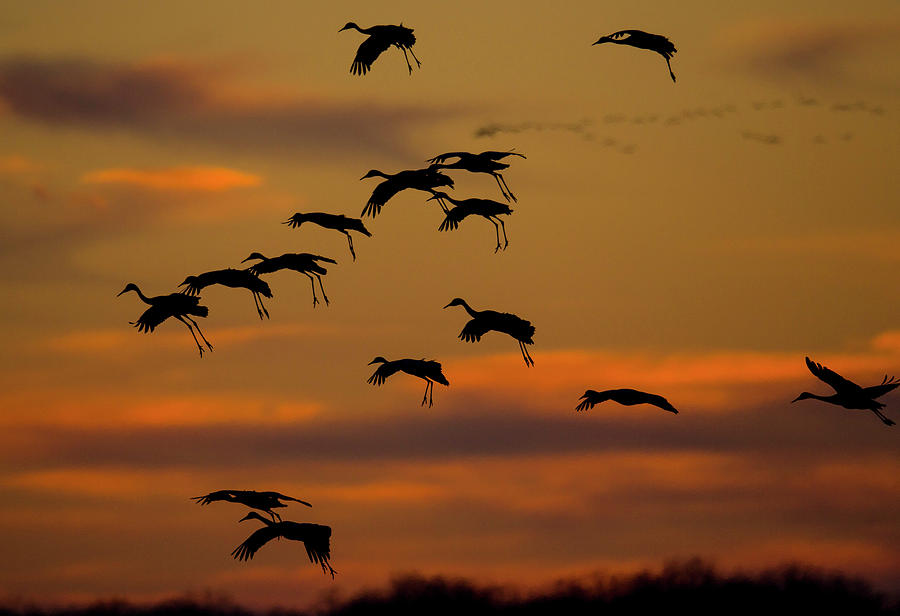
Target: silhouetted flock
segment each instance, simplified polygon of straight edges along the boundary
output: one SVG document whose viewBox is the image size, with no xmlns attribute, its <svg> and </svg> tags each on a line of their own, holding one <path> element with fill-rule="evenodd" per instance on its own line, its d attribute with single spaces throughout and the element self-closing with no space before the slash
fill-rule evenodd
<svg viewBox="0 0 900 616">
<path fill-rule="evenodd" d="M 390 174 L 372 169 L 360 179 L 381 177 L 360 215 L 375 217 L 397 193 L 409 189 L 430 193 L 425 202 L 437 201 L 445 217 L 438 231 L 453 231 L 468 216 L 481 216 L 494 224 L 497 242 L 494 253 L 509 245 L 502 216 L 513 214 L 508 203 L 517 201 L 501 173 L 511 166 L 502 160 L 512 156 L 526 158 L 524 154 L 511 151 L 447 152 L 428 159 L 429 167 Z M 256 261 L 245 269 L 220 269 L 186 277 L 181 292 L 147 298 L 135 283 L 128 283 L 119 295 L 133 290 L 149 308 L 132 324 L 141 332 L 149 333 L 170 317 L 182 322 L 189 329 L 202 358 L 204 347 L 197 338 L 197 333 L 210 351 L 214 349 L 192 317 L 207 317 L 209 310 L 200 303 L 200 291 L 214 284 L 250 291 L 260 319 L 270 317 L 262 299 L 274 297 L 270 287 L 260 276 L 289 269 L 309 277 L 314 307 L 319 303 L 315 287 L 316 281 L 326 305 L 330 304 L 321 280 L 328 270 L 320 263 L 337 264 L 333 258 L 307 253 L 289 253 L 269 258 L 255 251 L 242 261 Z M 253 511 L 239 521 L 255 519 L 264 523 L 231 553 L 234 558 L 249 561 L 266 542 L 279 537 L 304 542 L 310 561 L 320 565 L 325 573 L 336 574 L 329 562 L 331 528 L 323 525 L 283 521 L 273 509 L 288 506 L 280 501 L 294 501 L 310 507 L 310 503 L 275 492 L 258 492 L 250 490 L 219 490 L 193 499 L 202 505 L 220 501 L 238 503 L 269 514 L 271 521 Z M 793 402 L 813 397 L 848 409 L 871 410 L 886 426 L 895 424 L 880 412 L 884 405 L 875 400 L 899 386 L 900 381 L 886 376 L 880 385 L 863 388 L 806 357 L 806 363 L 812 374 L 832 387 L 836 394 L 824 396 L 803 392 Z M 465 300 L 456 297 L 443 307 L 462 306 L 471 318 L 458 336 L 462 341 L 477 342 L 490 330 L 506 334 L 517 341 L 526 367 L 535 366 L 526 345 L 534 345 L 535 326 L 517 315 L 489 310 L 474 311 Z M 363 29 L 351 21 L 338 31 L 354 29 L 369 36 L 359 46 L 349 72 L 365 76 L 381 53 L 393 46 L 403 51 L 410 75 L 413 71 L 407 53 L 422 67 L 412 48 L 416 41 L 412 28 L 385 24 Z M 427 383 L 421 404 L 433 405 L 433 383 L 449 386 L 440 363 L 431 360 L 401 359 L 390 361 L 378 355 L 370 364 L 380 364 L 367 382 L 377 386 L 399 371 L 422 379 Z M 438 188 L 454 188 L 454 180 L 443 172 L 451 169 L 492 175 L 506 203 L 481 198 L 455 199 Z M 649 404 L 677 415 L 678 410 L 662 396 L 626 388 L 602 391 L 586 390 L 575 410 L 583 411 L 609 400 L 625 405 Z M 362 220 L 343 215 L 317 212 L 296 213 L 283 223 L 296 228 L 307 222 L 345 234 L 352 258 L 357 259 L 350 230 L 371 237 Z M 676 49 L 666 37 L 635 30 L 623 30 L 600 38 L 594 45 L 605 43 L 622 44 L 657 52 L 665 58 L 672 81 L 676 81 L 669 62 Z"/>
</svg>

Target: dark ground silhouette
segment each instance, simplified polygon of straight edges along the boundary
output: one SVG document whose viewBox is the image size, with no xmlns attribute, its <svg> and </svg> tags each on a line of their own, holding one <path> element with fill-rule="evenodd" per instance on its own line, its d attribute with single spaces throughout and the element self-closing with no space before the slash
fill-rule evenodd
<svg viewBox="0 0 900 616">
<path fill-rule="evenodd" d="M 836 615 L 900 615 L 900 596 L 891 597 L 876 591 L 862 579 L 801 565 L 793 565 L 752 573 L 723 573 L 698 558 L 666 565 L 661 571 L 646 571 L 626 576 L 596 576 L 589 581 L 562 581 L 542 590 L 522 592 L 509 587 L 483 585 L 465 579 L 411 575 L 397 577 L 384 589 L 362 591 L 346 599 L 332 597 L 307 610 L 289 610 L 278 608 L 265 611 L 252 611 L 221 598 L 180 598 L 149 605 L 136 605 L 118 600 L 97 603 L 81 607 L 45 608 L 30 606 L 0 607 L 0 616 L 255 616 L 263 614 L 267 616 L 359 616 L 373 614 L 411 615 L 500 614 L 528 616 L 541 614 L 606 616 L 655 614 L 723 615 Z"/>
</svg>

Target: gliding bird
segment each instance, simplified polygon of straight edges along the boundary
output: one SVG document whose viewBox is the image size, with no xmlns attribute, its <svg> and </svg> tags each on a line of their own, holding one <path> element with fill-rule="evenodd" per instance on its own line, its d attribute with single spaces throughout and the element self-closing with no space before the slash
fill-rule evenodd
<svg viewBox="0 0 900 616">
<path fill-rule="evenodd" d="M 349 230 L 357 231 L 368 237 L 373 236 L 365 227 L 361 220 L 341 215 L 315 212 L 309 213 L 301 213 L 296 213 L 283 223 L 288 225 L 292 228 L 299 228 L 303 223 L 309 222 L 324 228 L 338 231 L 345 235 L 348 241 L 351 254 L 354 262 L 356 258 L 352 238 Z"/>
<path fill-rule="evenodd" d="M 401 171 L 395 174 L 387 174 L 377 170 L 370 170 L 360 179 L 365 179 L 373 177 L 382 177 L 386 179 L 377 185 L 362 212 L 362 216 L 368 215 L 373 217 L 379 213 L 386 202 L 399 192 L 406 189 L 414 189 L 426 192 L 430 192 L 442 186 L 454 187 L 454 182 L 450 177 L 432 168 L 409 170 Z"/>
<path fill-rule="evenodd" d="M 424 406 L 427 399 L 430 408 L 433 404 L 433 399 L 429 394 L 433 394 L 433 387 L 434 381 L 449 387 L 449 382 L 443 374 L 441 364 L 435 361 L 428 360 L 404 359 L 389 361 L 379 355 L 368 364 L 382 363 L 367 381 L 368 383 L 379 386 L 383 384 L 387 378 L 399 371 L 418 377 L 426 381 L 426 386 L 421 405 Z"/>
<path fill-rule="evenodd" d="M 502 313 L 491 310 L 475 311 L 462 298 L 455 298 L 443 308 L 454 306 L 463 306 L 466 311 L 472 318 L 464 327 L 459 336 L 460 339 L 469 342 L 479 341 L 484 334 L 490 331 L 496 331 L 507 334 L 517 340 L 526 366 L 534 366 L 533 360 L 524 345 L 534 345 L 533 338 L 536 329 L 530 322 L 510 313 Z"/>
<path fill-rule="evenodd" d="M 653 51 L 663 56 L 666 61 L 672 81 L 676 81 L 675 75 L 672 71 L 670 63 L 670 59 L 677 50 L 669 39 L 661 35 L 652 34 L 638 30 L 630 29 L 632 30 L 624 30 L 602 37 L 591 46 L 609 42 L 624 45 L 629 45 L 634 47 Z"/>
<path fill-rule="evenodd" d="M 262 296 L 269 298 L 274 297 L 268 284 L 256 275 L 247 270 L 228 269 L 210 271 L 196 276 L 189 276 L 178 286 L 186 286 L 182 293 L 189 295 L 198 295 L 203 288 L 212 285 L 217 284 L 233 288 L 245 288 L 252 293 L 258 314 L 261 320 L 264 314 L 268 319 L 269 315 L 262 301 Z"/>
<path fill-rule="evenodd" d="M 495 253 L 501 248 L 500 239 L 500 231 L 502 227 L 504 240 L 503 250 L 507 247 L 509 242 L 505 232 L 505 225 L 498 215 L 509 215 L 513 213 L 508 205 L 488 199 L 473 198 L 461 200 L 457 200 L 442 192 L 434 191 L 434 195 L 427 200 L 449 201 L 456 206 L 445 210 L 446 215 L 445 220 L 439 225 L 439 231 L 457 230 L 460 222 L 468 216 L 475 215 L 483 217 L 492 223 L 495 227 L 497 242 Z"/>
<path fill-rule="evenodd" d="M 511 151 L 485 151 L 478 154 L 466 152 L 449 152 L 439 155 L 427 160 L 431 164 L 431 168 L 440 169 L 458 169 L 476 173 L 486 173 L 494 177 L 502 194 L 507 201 L 517 201 L 516 198 L 508 187 L 500 171 L 507 169 L 510 164 L 498 162 L 504 158 L 510 156 L 518 156 L 524 159 L 526 155 Z M 459 159 L 452 163 L 445 164 L 446 159 L 455 157 Z"/>
<path fill-rule="evenodd" d="M 884 404 L 875 400 L 900 386 L 900 380 L 885 375 L 881 384 L 864 388 L 806 357 L 806 364 L 812 374 L 832 387 L 836 393 L 829 396 L 823 396 L 807 392 L 803 392 L 791 402 L 812 398 L 840 406 L 852 410 L 870 410 L 884 423 L 890 427 L 896 423 L 881 413 Z"/>
<path fill-rule="evenodd" d="M 336 572 L 329 563 L 330 553 L 330 539 L 332 531 L 331 527 L 323 525 L 288 521 L 273 522 L 255 512 L 251 512 L 239 522 L 251 519 L 257 519 L 265 523 L 265 526 L 255 531 L 240 545 L 231 554 L 234 558 L 243 561 L 250 560 L 261 547 L 273 539 L 282 537 L 286 539 L 300 541 L 304 543 L 310 562 L 320 565 L 324 573 L 330 573 L 333 579 Z"/>
<path fill-rule="evenodd" d="M 319 303 L 315 292 L 314 277 L 318 280 L 323 297 L 327 306 L 329 301 L 322 285 L 321 274 L 326 274 L 327 270 L 316 262 L 321 261 L 336 264 L 335 260 L 325 257 L 308 253 L 286 253 L 278 257 L 268 258 L 258 252 L 254 252 L 241 262 L 256 259 L 260 261 L 247 269 L 254 274 L 258 275 L 270 273 L 284 269 L 296 271 L 305 275 L 311 280 L 314 307 Z"/>
<path fill-rule="evenodd" d="M 194 327 L 204 341 L 210 351 L 214 348 L 204 336 L 197 323 L 191 316 L 206 317 L 209 311 L 207 307 L 199 304 L 200 296 L 188 296 L 181 293 L 175 293 L 163 296 L 147 297 L 140 290 L 136 284 L 129 282 L 117 297 L 128 291 L 135 291 L 141 300 L 151 306 L 134 322 L 129 322 L 141 332 L 148 333 L 154 331 L 156 327 L 168 318 L 173 317 L 185 324 L 189 329 L 202 357 L 203 349 L 194 332 Z"/>
<path fill-rule="evenodd" d="M 615 389 L 603 391 L 587 390 L 581 398 L 582 402 L 576 406 L 576 411 L 583 411 L 593 407 L 597 404 L 610 400 L 623 405 L 629 406 L 641 404 L 649 404 L 670 412 L 677 414 L 678 410 L 673 407 L 663 396 L 648 393 L 632 389 L 625 388 L 623 389 Z"/>
<path fill-rule="evenodd" d="M 365 75 L 367 71 L 371 70 L 372 65 L 381 53 L 394 46 L 401 50 L 404 54 L 410 75 L 413 71 L 406 52 L 410 52 L 420 69 L 421 65 L 412 48 L 416 41 L 413 30 L 402 25 L 378 25 L 363 29 L 353 22 L 349 22 L 338 31 L 339 32 L 349 29 L 355 29 L 361 33 L 369 35 L 367 39 L 360 44 L 350 70 L 351 74 Z"/>
<path fill-rule="evenodd" d="M 297 502 L 309 507 L 313 507 L 310 503 L 272 491 L 259 492 L 250 490 L 218 490 L 205 495 L 191 498 L 201 505 L 205 505 L 219 501 L 233 502 L 242 504 L 253 509 L 258 509 L 270 515 L 273 520 L 281 521 L 281 517 L 271 509 L 288 507 L 281 500 Z"/>
</svg>

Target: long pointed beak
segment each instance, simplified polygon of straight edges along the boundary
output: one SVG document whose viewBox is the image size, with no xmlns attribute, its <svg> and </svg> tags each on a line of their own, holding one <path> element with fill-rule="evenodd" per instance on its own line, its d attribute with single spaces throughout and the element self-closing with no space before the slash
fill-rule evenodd
<svg viewBox="0 0 900 616">
<path fill-rule="evenodd" d="M 248 514 L 248 515 L 238 521 L 241 522 L 248 520 L 253 518 Z"/>
<path fill-rule="evenodd" d="M 793 403 L 799 401 L 801 398 L 801 396 L 798 396 L 798 397 L 791 401 L 791 403 Z"/>
<path fill-rule="evenodd" d="M 451 306 L 451 303 L 448 303 L 447 305 L 442 308 L 445 309 L 446 309 L 446 308 Z"/>
<path fill-rule="evenodd" d="M 120 292 L 115 296 L 117 297 L 121 296 L 125 291 L 126 290 L 124 290 Z"/>
<path fill-rule="evenodd" d="M 247 261 L 251 260 L 251 257 L 248 257 L 241 261 L 241 263 L 247 262 Z"/>
<path fill-rule="evenodd" d="M 372 365 L 376 363 L 376 361 L 374 360 L 370 362 L 366 365 Z"/>
</svg>

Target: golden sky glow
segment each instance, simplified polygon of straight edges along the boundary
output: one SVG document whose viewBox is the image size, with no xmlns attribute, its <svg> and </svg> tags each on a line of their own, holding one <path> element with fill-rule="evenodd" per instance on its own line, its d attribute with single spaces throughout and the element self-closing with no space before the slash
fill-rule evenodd
<svg viewBox="0 0 900 616">
<path fill-rule="evenodd" d="M 211 588 L 251 605 L 305 605 L 330 588 L 346 593 L 410 570 L 532 585 L 598 570 L 629 571 L 673 557 L 706 556 L 723 565 L 753 567 L 798 560 L 864 575 L 882 587 L 900 591 L 900 433 L 870 415 L 810 401 L 789 404 L 802 391 L 830 393 L 804 366 L 805 355 L 866 386 L 900 371 L 898 153 L 900 142 L 900 7 L 889 0 L 846 6 L 810 1 L 711 5 L 707 2 L 539 3 L 305 3 L 81 1 L 69 2 L 0 2 L 0 261 L 2 352 L 0 356 L 0 595 L 59 601 L 119 596 L 142 600 Z M 297 210 L 359 215 L 377 181 L 358 179 L 368 171 L 417 168 L 442 151 L 512 149 L 524 153 L 504 175 L 519 200 L 506 222 L 510 248 L 496 255 L 491 224 L 469 219 L 452 233 L 438 233 L 441 211 L 421 193 L 401 192 L 367 226 L 374 236 L 355 239 L 356 263 L 341 235 L 311 226 L 291 229 L 281 223 Z M 234 266 L 253 253 L 313 252 L 337 259 L 323 280 L 332 305 L 313 308 L 307 278 L 289 271 L 273 274 L 269 321 L 258 321 L 249 292 L 212 286 L 201 294 L 211 313 L 200 325 L 216 349 L 200 360 L 183 325 L 170 322 L 143 336 L 129 325 L 145 308 L 133 294 L 114 297 L 130 281 L 150 295 L 170 294 L 186 276 Z M 286 519 L 332 525 L 335 582 L 308 564 L 302 547 L 279 541 L 242 564 L 228 555 L 254 528 L 241 507 L 220 503 L 200 508 L 188 498 L 222 488 L 276 490 L 314 503 L 281 510 Z M 513 340 L 493 333 L 474 346 L 456 339 L 467 319 L 460 308 L 440 309 L 453 298 L 526 317 L 535 324 L 534 369 L 525 369 Z M 422 67 L 409 76 L 399 50 L 388 50 L 363 79 L 348 74 L 361 34 L 337 31 L 347 21 L 413 26 Z M 434 388 L 434 408 L 420 408 L 421 382 L 399 374 L 377 389 L 365 383 L 378 356 L 437 359 L 452 385 Z M 573 410 L 584 390 L 630 387 L 664 394 L 682 413 L 604 404 L 582 414 Z M 590 45 L 600 36 L 625 27 L 666 34 L 676 44 L 673 85 L 660 56 L 627 47 Z M 502 199 L 491 177 L 454 173 L 456 197 Z M 900 394 L 885 396 L 886 415 L 900 422 Z"/>
</svg>

